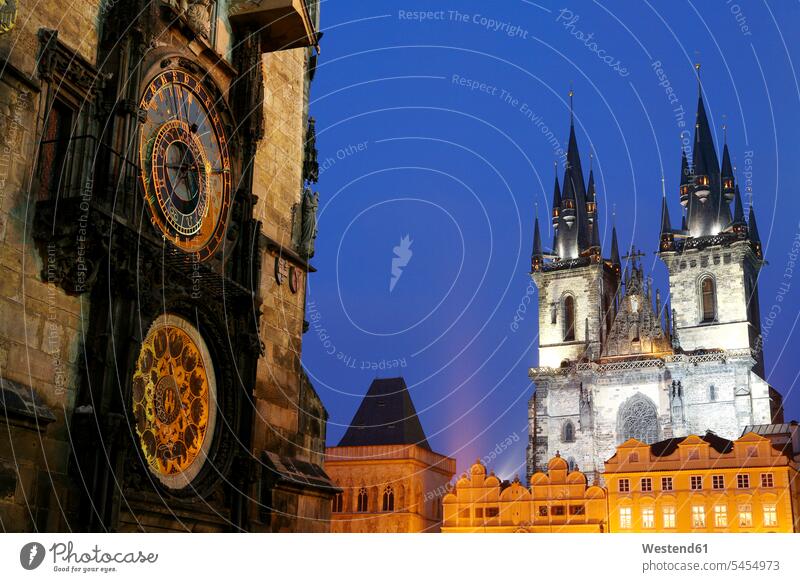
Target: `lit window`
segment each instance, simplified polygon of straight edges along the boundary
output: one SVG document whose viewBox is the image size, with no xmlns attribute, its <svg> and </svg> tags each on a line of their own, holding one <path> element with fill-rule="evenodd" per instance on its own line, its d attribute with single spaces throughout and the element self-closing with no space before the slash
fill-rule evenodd
<svg viewBox="0 0 800 582">
<path fill-rule="evenodd" d="M 772 473 L 761 473 L 761 487 L 770 488 L 774 487 L 774 479 Z"/>
<path fill-rule="evenodd" d="M 646 507 L 642 509 L 642 528 L 647 529 L 651 529 L 655 527 L 654 513 L 654 509 L 651 507 Z"/>
<path fill-rule="evenodd" d="M 648 477 L 646 478 L 642 478 L 641 481 L 641 491 L 644 492 L 651 492 L 652 490 L 652 479 Z"/>
<path fill-rule="evenodd" d="M 632 511 L 630 507 L 624 507 L 619 509 L 620 525 L 620 529 L 630 529 L 632 522 Z"/>
<path fill-rule="evenodd" d="M 738 506 L 739 522 L 739 527 L 752 527 L 752 506 L 749 504 L 742 504 Z"/>
<path fill-rule="evenodd" d="M 343 511 L 343 493 L 336 493 L 332 501 L 332 511 L 337 513 Z"/>
<path fill-rule="evenodd" d="M 775 504 L 763 504 L 763 525 L 766 527 L 774 527 L 778 525 L 777 516 L 777 510 Z"/>
<path fill-rule="evenodd" d="M 564 341 L 575 341 L 575 299 L 569 295 L 565 297 L 563 304 L 564 316 Z"/>
<path fill-rule="evenodd" d="M 706 527 L 705 512 L 705 506 L 695 505 L 697 506 L 692 506 L 692 528 L 702 528 Z"/>
<path fill-rule="evenodd" d="M 727 509 L 725 505 L 714 505 L 714 527 L 720 528 L 727 527 L 728 523 L 727 514 Z"/>
<path fill-rule="evenodd" d="M 619 492 L 625 493 L 630 492 L 630 483 L 629 479 L 625 478 L 619 480 L 618 487 Z"/>
<path fill-rule="evenodd" d="M 690 476 L 690 490 L 702 490 L 702 476 L 696 475 Z"/>
<path fill-rule="evenodd" d="M 584 515 L 585 513 L 585 507 L 582 505 L 571 505 L 569 509 L 570 516 L 571 515 Z"/>
<path fill-rule="evenodd" d="M 673 480 L 671 476 L 666 476 L 668 477 L 662 477 L 661 480 L 661 487 L 663 491 L 672 491 L 673 489 Z"/>
<path fill-rule="evenodd" d="M 724 476 L 722 475 L 713 475 L 712 478 L 712 488 L 715 489 L 724 489 Z"/>
<path fill-rule="evenodd" d="M 394 511 L 394 496 L 393 489 L 391 485 L 387 485 L 384 490 L 383 494 L 382 503 L 382 510 L 385 512 Z"/>
<path fill-rule="evenodd" d="M 663 524 L 664 529 L 674 529 L 676 521 L 676 508 L 673 506 L 666 506 L 662 508 Z"/>
<path fill-rule="evenodd" d="M 737 474 L 737 488 L 741 489 L 745 489 L 750 487 L 750 482 L 748 474 Z"/>
<path fill-rule="evenodd" d="M 628 460 L 629 462 L 634 463 L 639 462 L 639 457 L 638 452 L 634 452 L 629 455 Z"/>
<path fill-rule="evenodd" d="M 702 322 L 710 322 L 714 321 L 716 314 L 716 300 L 715 283 L 712 277 L 705 277 L 701 282 Z"/>
</svg>

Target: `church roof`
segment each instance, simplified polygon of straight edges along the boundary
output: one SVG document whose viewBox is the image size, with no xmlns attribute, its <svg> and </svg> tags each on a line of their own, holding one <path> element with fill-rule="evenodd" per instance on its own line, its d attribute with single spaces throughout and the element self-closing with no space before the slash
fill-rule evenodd
<svg viewBox="0 0 800 582">
<path fill-rule="evenodd" d="M 374 379 L 338 446 L 403 445 L 417 445 L 427 450 L 431 450 L 405 382 L 401 376 L 396 378 Z"/>
</svg>

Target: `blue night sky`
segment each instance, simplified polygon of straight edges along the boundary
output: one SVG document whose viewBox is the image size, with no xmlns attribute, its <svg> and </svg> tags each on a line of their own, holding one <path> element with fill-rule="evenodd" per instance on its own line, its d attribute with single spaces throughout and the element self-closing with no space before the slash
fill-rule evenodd
<svg viewBox="0 0 800 582">
<path fill-rule="evenodd" d="M 574 115 L 584 169 L 588 173 L 590 148 L 597 180 L 604 255 L 608 255 L 613 210 L 623 251 L 634 244 L 648 254 L 643 262 L 666 296 L 666 269 L 656 256 L 662 172 L 674 221 L 681 214 L 678 201 L 681 131 L 693 131 L 698 87 L 692 64 L 699 60 L 707 107 L 719 150 L 724 126 L 746 205 L 750 185 L 768 265 L 759 278 L 768 381 L 784 395 L 787 419 L 800 418 L 800 397 L 795 389 L 800 363 L 797 353 L 800 283 L 792 279 L 792 243 L 800 231 L 799 167 L 800 89 L 798 85 L 800 4 L 793 2 L 611 2 L 445 1 L 369 2 L 339 0 L 322 2 L 322 54 L 312 92 L 311 114 L 316 118 L 321 169 L 319 234 L 308 296 L 311 328 L 304 338 L 303 362 L 329 413 L 328 444 L 337 444 L 373 378 L 404 375 L 433 449 L 457 458 L 459 472 L 509 438 L 512 445 L 489 464 L 502 476 L 524 475 L 528 401 L 533 388 L 526 371 L 537 363 L 537 297 L 529 276 L 534 215 L 542 220 L 544 245 L 550 247 L 549 217 L 554 163 L 569 134 L 569 86 L 574 88 Z M 390 291 L 395 246 L 404 264 Z M 435 10 L 422 22 L 410 13 Z"/>
</svg>

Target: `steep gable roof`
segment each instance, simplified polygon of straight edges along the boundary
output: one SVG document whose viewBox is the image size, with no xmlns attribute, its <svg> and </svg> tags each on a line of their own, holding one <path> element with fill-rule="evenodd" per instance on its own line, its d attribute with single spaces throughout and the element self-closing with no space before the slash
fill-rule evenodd
<svg viewBox="0 0 800 582">
<path fill-rule="evenodd" d="M 431 451 L 406 384 L 402 377 L 395 378 L 374 379 L 338 446 L 403 445 L 416 445 Z"/>
</svg>

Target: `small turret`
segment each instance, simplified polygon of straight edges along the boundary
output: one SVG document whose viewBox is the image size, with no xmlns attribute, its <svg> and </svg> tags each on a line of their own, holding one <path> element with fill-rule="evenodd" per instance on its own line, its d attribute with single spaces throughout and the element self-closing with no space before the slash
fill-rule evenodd
<svg viewBox="0 0 800 582">
<path fill-rule="evenodd" d="M 553 228 L 557 229 L 560 213 L 560 208 L 562 203 L 561 192 L 557 172 L 557 161 L 554 165 L 556 171 L 554 188 L 552 210 L 552 214 Z"/>
<path fill-rule="evenodd" d="M 617 273 L 618 274 L 620 273 L 621 265 L 616 227 L 614 225 L 612 228 L 612 234 L 611 249 L 610 260 L 612 265 Z"/>
<path fill-rule="evenodd" d="M 543 255 L 541 242 L 539 222 L 538 217 L 536 217 L 535 221 L 532 253 L 531 260 L 531 272 L 537 272 L 541 270 L 543 262 Z"/>
<path fill-rule="evenodd" d="M 735 193 L 735 183 L 732 166 L 728 149 L 727 142 L 725 141 L 723 153 L 721 172 L 722 192 L 725 202 L 729 203 L 734 199 Z"/>
<path fill-rule="evenodd" d="M 752 204 L 749 211 L 748 228 L 749 239 L 753 247 L 755 253 L 758 258 L 762 258 L 762 251 L 760 238 L 757 227 L 754 209 Z"/>
<path fill-rule="evenodd" d="M 681 171 L 680 186 L 680 202 L 682 206 L 687 207 L 689 200 L 689 196 L 691 192 L 693 179 L 691 170 L 689 167 L 686 155 L 686 151 L 682 149 Z"/>
<path fill-rule="evenodd" d="M 733 231 L 740 235 L 746 235 L 748 230 L 744 214 L 743 206 L 739 189 L 738 184 L 734 187 L 734 213 L 731 225 Z"/>
<path fill-rule="evenodd" d="M 674 233 L 672 229 L 669 214 L 664 182 L 664 178 L 662 176 L 662 200 L 661 219 L 660 242 L 660 248 L 661 252 L 674 250 Z"/>
</svg>

